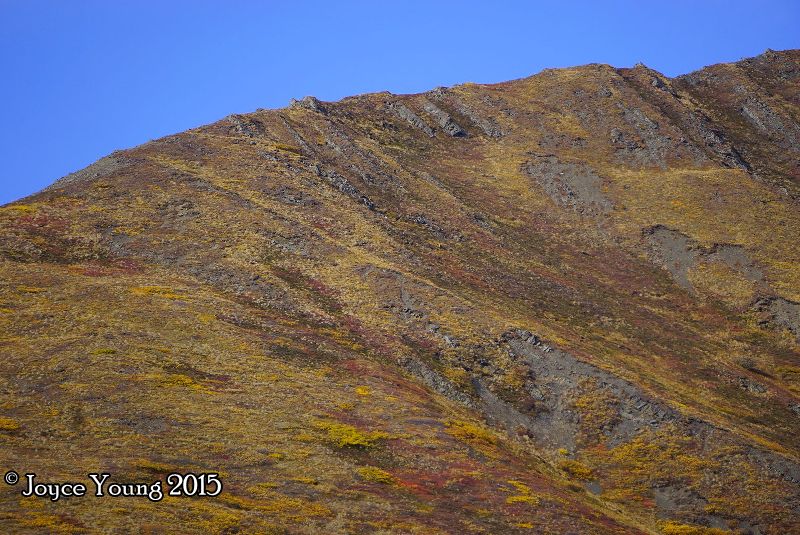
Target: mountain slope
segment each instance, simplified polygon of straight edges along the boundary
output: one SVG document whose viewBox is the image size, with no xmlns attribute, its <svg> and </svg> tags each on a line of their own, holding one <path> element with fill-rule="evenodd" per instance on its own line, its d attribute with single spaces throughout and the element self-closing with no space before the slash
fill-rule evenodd
<svg viewBox="0 0 800 535">
<path fill-rule="evenodd" d="M 87 472 L 108 471 L 121 481 L 147 481 L 175 471 L 220 472 L 226 490 L 217 498 L 115 499 L 76 498 L 54 503 L 2 489 L 0 511 L 13 531 L 90 531 L 180 525 L 182 531 L 275 532 L 564 533 L 787 533 L 800 529 L 800 246 L 800 51 L 767 52 L 763 56 L 670 79 L 641 65 L 627 70 L 598 65 L 546 71 L 526 79 L 491 85 L 467 84 L 417 95 L 369 94 L 326 104 L 309 97 L 281 110 L 260 110 L 115 153 L 0 212 L 0 297 L 3 465 L 53 481 L 82 479 Z"/>
</svg>

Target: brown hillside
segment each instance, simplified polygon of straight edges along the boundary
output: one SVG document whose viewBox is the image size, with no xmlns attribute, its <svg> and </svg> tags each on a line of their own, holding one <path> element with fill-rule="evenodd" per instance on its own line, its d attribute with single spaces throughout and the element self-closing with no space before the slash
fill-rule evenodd
<svg viewBox="0 0 800 535">
<path fill-rule="evenodd" d="M 0 465 L 50 481 L 85 480 L 86 473 L 108 471 L 118 481 L 154 481 L 171 472 L 219 472 L 225 491 L 215 498 L 71 498 L 57 502 L 20 496 L 23 485 L 0 488 L 0 517 L 10 533 L 176 531 L 187 533 L 549 533 L 786 534 L 800 529 L 800 51 L 774 52 L 671 79 L 641 65 L 627 70 L 591 64 L 493 85 L 466 84 L 415 95 L 369 94 L 327 103 L 308 97 L 280 110 L 259 110 L 115 153 L 29 198 L 0 208 Z"/>
</svg>

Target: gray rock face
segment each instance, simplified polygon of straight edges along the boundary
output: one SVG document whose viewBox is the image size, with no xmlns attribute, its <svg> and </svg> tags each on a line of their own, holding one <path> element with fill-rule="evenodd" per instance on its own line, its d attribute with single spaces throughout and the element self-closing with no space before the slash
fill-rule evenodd
<svg viewBox="0 0 800 535">
<path fill-rule="evenodd" d="M 402 195 L 405 191 L 405 186 L 387 167 L 384 161 L 368 149 L 364 148 L 353 142 L 352 132 L 343 127 L 340 123 L 333 121 L 327 121 L 320 129 L 325 141 L 325 145 L 333 150 L 340 163 L 341 169 L 348 169 L 348 175 L 361 181 L 364 185 L 376 187 L 385 192 L 390 191 Z"/>
<path fill-rule="evenodd" d="M 740 113 L 754 126 L 761 131 L 777 140 L 785 147 L 797 151 L 798 138 L 800 138 L 800 129 L 797 124 L 792 121 L 788 120 L 788 117 L 782 117 L 765 102 L 753 95 L 748 95 L 744 100 L 740 107 Z"/>
<path fill-rule="evenodd" d="M 325 169 L 314 163 L 312 170 L 317 176 L 322 178 L 332 186 L 343 193 L 365 205 L 369 210 L 375 210 L 375 205 L 367 196 L 363 194 L 343 176 L 331 170 Z"/>
<path fill-rule="evenodd" d="M 788 329 L 796 338 L 800 343 L 800 304 L 780 297 L 773 296 L 761 299 L 755 303 L 754 310 L 763 314 L 759 323 L 764 326 L 784 328 Z"/>
<path fill-rule="evenodd" d="M 488 419 L 520 434 L 521 430 L 539 446 L 552 451 L 563 447 L 571 453 L 582 446 L 577 442 L 581 429 L 581 415 L 572 404 L 585 382 L 590 381 L 604 397 L 614 400 L 612 406 L 616 416 L 600 430 L 609 448 L 629 442 L 646 429 L 657 429 L 670 425 L 675 427 L 681 435 L 694 437 L 698 444 L 712 445 L 732 441 L 733 435 L 704 421 L 682 415 L 676 410 L 654 399 L 640 388 L 617 376 L 579 359 L 567 352 L 544 343 L 538 336 L 523 330 L 511 330 L 501 336 L 499 343 L 509 349 L 511 355 L 530 369 L 525 387 L 535 401 L 525 410 L 500 399 L 478 378 L 473 380 L 474 389 L 481 401 L 481 407 Z M 703 497 L 687 494 L 682 486 L 655 482 L 653 489 L 657 510 L 660 515 L 687 514 L 711 523 L 723 520 L 707 513 L 702 509 L 707 502 Z M 777 477 L 793 484 L 800 482 L 800 465 L 775 453 L 743 445 L 741 454 Z M 740 386 L 754 394 L 764 395 L 768 390 L 761 384 L 746 378 L 740 378 Z"/>
<path fill-rule="evenodd" d="M 194 203 L 189 199 L 173 199 L 160 203 L 157 208 L 163 219 L 162 226 L 176 225 L 199 216 L 200 212 Z"/>
<path fill-rule="evenodd" d="M 743 247 L 738 245 L 724 244 L 716 244 L 709 249 L 704 251 L 706 257 L 708 261 L 724 263 L 741 274 L 748 280 L 752 282 L 764 282 L 764 275 L 761 269 L 750 257 Z"/>
<path fill-rule="evenodd" d="M 612 141 L 617 147 L 617 158 L 621 161 L 640 167 L 650 167 L 654 166 L 666 168 L 667 164 L 667 159 L 675 145 L 675 140 L 662 132 L 659 123 L 651 119 L 642 109 L 617 103 L 626 123 L 630 125 L 636 137 L 620 132 L 616 137 L 612 134 Z"/>
<path fill-rule="evenodd" d="M 440 374 L 431 369 L 420 360 L 412 358 L 405 358 L 400 363 L 408 372 L 422 380 L 422 382 L 437 392 L 452 400 L 462 404 L 468 407 L 474 407 L 475 403 L 470 396 L 458 389 L 456 385 Z"/>
<path fill-rule="evenodd" d="M 458 112 L 467 117 L 487 135 L 492 138 L 500 138 L 506 134 L 499 125 L 491 118 L 482 116 L 470 106 L 462 102 L 456 100 L 456 108 Z"/>
<path fill-rule="evenodd" d="M 553 449 L 559 448 L 574 449 L 575 439 L 579 434 L 579 416 L 571 406 L 584 381 L 590 380 L 615 400 L 618 416 L 608 429 L 602 430 L 609 438 L 609 447 L 629 440 L 644 427 L 656 427 L 667 421 L 674 421 L 679 418 L 678 413 L 670 408 L 657 402 L 638 388 L 614 375 L 582 361 L 568 353 L 544 343 L 537 336 L 526 336 L 526 331 L 506 333 L 503 341 L 512 353 L 529 367 L 529 378 L 526 387 L 534 399 L 538 399 L 528 417 L 529 430 L 535 438 Z"/>
<path fill-rule="evenodd" d="M 389 104 L 388 108 L 396 115 L 424 133 L 430 137 L 434 137 L 433 129 L 426 123 L 414 112 L 402 103 L 397 102 Z"/>
<path fill-rule="evenodd" d="M 265 133 L 264 125 L 259 121 L 246 117 L 246 116 L 234 114 L 227 118 L 232 125 L 232 131 L 237 134 L 252 138 L 257 137 L 262 137 Z"/>
<path fill-rule="evenodd" d="M 635 88 L 646 102 L 656 108 L 673 122 L 686 137 L 677 140 L 680 147 L 692 154 L 694 161 L 699 164 L 710 159 L 718 160 L 727 167 L 739 168 L 749 172 L 750 168 L 738 152 L 724 137 L 719 126 L 715 123 L 700 110 L 690 105 L 684 97 L 674 89 L 672 83 L 666 81 L 660 73 L 645 67 L 620 71 L 623 78 Z M 627 136 L 612 137 L 612 141 L 622 149 L 630 152 L 637 148 L 635 140 L 623 139 Z"/>
<path fill-rule="evenodd" d="M 533 154 L 534 158 L 524 164 L 522 168 L 527 175 L 534 179 L 537 183 L 553 201 L 562 206 L 569 207 L 582 214 L 589 215 L 595 215 L 607 212 L 612 208 L 612 203 L 602 192 L 602 180 L 586 163 L 576 162 L 562 162 L 556 156 L 550 155 L 541 156 Z"/>
<path fill-rule="evenodd" d="M 738 379 L 739 385 L 741 388 L 755 394 L 763 394 L 767 392 L 767 388 L 763 385 L 746 377 L 739 377 Z"/>
<path fill-rule="evenodd" d="M 463 137 L 467 135 L 467 132 L 453 120 L 449 114 L 432 103 L 428 101 L 423 104 L 423 109 L 436 120 L 444 132 L 449 135 L 455 137 Z"/>
<path fill-rule="evenodd" d="M 495 120 L 482 114 L 473 107 L 464 102 L 450 91 L 444 88 L 438 88 L 426 94 L 431 99 L 447 105 L 456 113 L 468 119 L 486 135 L 496 139 L 503 137 L 505 134 Z"/>
<path fill-rule="evenodd" d="M 796 170 L 800 149 L 800 123 L 793 109 L 799 103 L 796 85 L 791 83 L 797 76 L 797 62 L 781 60 L 781 55 L 766 53 L 760 56 L 734 64 L 713 66 L 673 79 L 671 84 L 683 95 L 688 96 L 694 101 L 702 101 L 715 125 L 712 129 L 724 133 L 735 148 L 736 159 L 746 163 L 748 172 L 756 178 L 771 184 L 782 194 L 798 199 L 800 195 L 796 181 L 785 176 L 785 168 Z M 764 141 L 783 150 L 765 152 L 757 148 Z M 762 80 L 781 73 L 765 86 L 760 85 Z M 796 176 L 796 171 L 790 171 L 791 176 Z"/>
<path fill-rule="evenodd" d="M 656 75 L 652 77 L 651 81 L 651 85 L 656 88 L 660 90 L 669 92 L 670 90 L 668 86 L 665 82 L 661 77 Z"/>
<path fill-rule="evenodd" d="M 652 259 L 667 270 L 675 281 L 682 287 L 688 290 L 693 289 L 688 277 L 688 270 L 696 265 L 698 256 L 697 244 L 687 236 L 677 231 L 659 225 L 645 230 L 644 234 L 652 247 Z"/>
<path fill-rule="evenodd" d="M 688 236 L 676 230 L 668 228 L 662 225 L 657 225 L 643 230 L 643 236 L 650 245 L 651 249 L 651 259 L 666 269 L 680 286 L 688 290 L 694 289 L 689 279 L 689 270 L 695 268 L 700 262 L 720 262 L 741 274 L 749 281 L 758 283 L 767 288 L 762 270 L 749 256 L 742 246 L 730 244 L 716 244 L 711 247 L 704 247 Z"/>
<path fill-rule="evenodd" d="M 324 114 L 327 114 L 327 108 L 323 104 L 323 103 L 316 98 L 312 96 L 306 96 L 299 100 L 293 98 L 290 103 L 290 107 L 295 108 L 301 108 Z"/>
</svg>

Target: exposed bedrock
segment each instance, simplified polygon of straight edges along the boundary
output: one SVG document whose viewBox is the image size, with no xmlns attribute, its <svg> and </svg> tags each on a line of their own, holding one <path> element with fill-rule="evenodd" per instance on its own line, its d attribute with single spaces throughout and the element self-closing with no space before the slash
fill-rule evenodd
<svg viewBox="0 0 800 535">
<path fill-rule="evenodd" d="M 590 215 L 595 215 L 607 212 L 612 208 L 612 203 L 604 194 L 602 188 L 602 179 L 585 162 L 564 162 L 554 155 L 541 155 L 531 154 L 532 158 L 522 165 L 522 170 L 532 178 L 557 205 L 571 209 L 581 214 Z"/>
</svg>

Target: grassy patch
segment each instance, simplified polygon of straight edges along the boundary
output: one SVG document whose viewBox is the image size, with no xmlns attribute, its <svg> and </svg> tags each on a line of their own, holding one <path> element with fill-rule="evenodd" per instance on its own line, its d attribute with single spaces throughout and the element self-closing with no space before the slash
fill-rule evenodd
<svg viewBox="0 0 800 535">
<path fill-rule="evenodd" d="M 569 459 L 559 461 L 558 465 L 559 469 L 573 477 L 580 480 L 589 480 L 593 478 L 593 471 L 586 465 L 578 461 Z"/>
<path fill-rule="evenodd" d="M 497 437 L 492 432 L 485 428 L 465 421 L 457 420 L 451 420 L 446 423 L 446 431 L 454 437 L 465 442 L 472 443 L 477 443 L 487 445 L 493 445 L 497 443 Z"/>
<path fill-rule="evenodd" d="M 396 479 L 389 473 L 376 467 L 370 466 L 364 466 L 357 470 L 360 477 L 365 481 L 386 484 L 392 484 Z"/>
<path fill-rule="evenodd" d="M 140 286 L 131 289 L 131 291 L 134 295 L 147 296 L 155 296 L 167 299 L 177 300 L 182 299 L 186 299 L 187 295 L 179 292 L 168 287 L 154 286 Z"/>
<path fill-rule="evenodd" d="M 374 447 L 378 441 L 391 437 L 388 433 L 377 431 L 370 432 L 366 431 L 362 431 L 353 426 L 336 422 L 318 422 L 315 427 L 326 431 L 326 440 L 331 443 L 339 447 L 367 449 Z"/>
<path fill-rule="evenodd" d="M 5 417 L 0 417 L 0 432 L 4 432 L 11 433 L 18 431 L 20 428 L 20 424 L 15 420 L 11 418 Z"/>
</svg>

